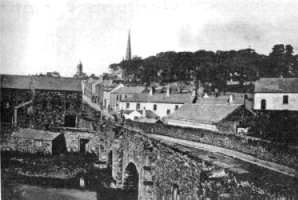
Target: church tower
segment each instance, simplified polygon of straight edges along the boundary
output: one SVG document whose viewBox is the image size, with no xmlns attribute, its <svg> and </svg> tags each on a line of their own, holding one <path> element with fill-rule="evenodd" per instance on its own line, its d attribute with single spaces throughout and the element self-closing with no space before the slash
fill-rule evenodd
<svg viewBox="0 0 298 200">
<path fill-rule="evenodd" d="M 81 60 L 80 60 L 79 64 L 77 66 L 77 71 L 75 75 L 72 77 L 77 78 L 86 78 L 87 76 L 83 71 L 83 66 Z"/>
<path fill-rule="evenodd" d="M 127 61 L 131 60 L 131 45 L 130 36 L 130 32 L 129 30 L 128 39 L 128 40 L 126 52 L 126 60 L 129 60 Z"/>
</svg>

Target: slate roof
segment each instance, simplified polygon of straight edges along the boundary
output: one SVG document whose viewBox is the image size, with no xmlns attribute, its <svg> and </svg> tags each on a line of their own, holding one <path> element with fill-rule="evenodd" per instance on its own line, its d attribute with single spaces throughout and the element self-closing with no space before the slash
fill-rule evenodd
<svg viewBox="0 0 298 200">
<path fill-rule="evenodd" d="M 185 121 L 193 121 L 207 123 L 213 124 L 219 122 L 225 118 L 239 107 L 242 105 L 240 104 L 229 104 L 231 105 L 225 104 L 184 104 L 175 112 L 168 116 L 168 119 L 180 120 Z"/>
<path fill-rule="evenodd" d="M 170 96 L 166 96 L 166 93 L 155 93 L 151 96 L 150 97 L 149 93 L 139 93 L 141 94 L 136 94 L 133 96 L 122 100 L 122 102 L 142 102 L 161 103 L 171 103 L 176 104 L 174 103 L 181 104 L 188 103 L 192 103 L 193 99 L 193 98 L 191 95 L 191 93 L 181 94 L 170 94 Z"/>
<path fill-rule="evenodd" d="M 298 93 L 298 78 L 260 78 L 260 80 L 256 82 L 255 87 L 255 93 Z"/>
<path fill-rule="evenodd" d="M 60 135 L 60 133 L 58 132 L 52 132 L 40 130 L 25 128 L 27 129 L 21 129 L 16 132 L 15 131 L 12 135 L 12 137 L 24 138 L 29 139 L 42 140 L 46 140 L 50 141 L 55 139 L 56 137 Z"/>
<path fill-rule="evenodd" d="M 30 89 L 29 85 L 32 78 L 33 82 L 33 86 L 35 89 L 42 90 L 48 90 L 67 91 L 73 91 L 82 92 L 81 81 L 80 79 L 72 78 L 57 77 L 37 76 L 33 76 L 11 75 L 0 75 L 1 79 L 1 88 L 16 89 Z"/>
<path fill-rule="evenodd" d="M 145 87 L 141 87 L 137 86 L 138 87 L 122 87 L 112 92 L 112 94 L 134 94 L 141 93 L 146 89 Z"/>
<path fill-rule="evenodd" d="M 217 97 L 213 96 L 208 96 L 210 97 L 204 98 L 205 97 L 199 98 L 197 99 L 196 104 L 227 104 L 228 102 L 229 96 L 221 96 Z M 244 104 L 244 95 L 246 94 L 234 94 L 234 99 L 232 103 L 230 104 Z M 246 99 L 245 104 L 247 109 L 252 109 L 253 105 L 253 102 Z"/>
</svg>

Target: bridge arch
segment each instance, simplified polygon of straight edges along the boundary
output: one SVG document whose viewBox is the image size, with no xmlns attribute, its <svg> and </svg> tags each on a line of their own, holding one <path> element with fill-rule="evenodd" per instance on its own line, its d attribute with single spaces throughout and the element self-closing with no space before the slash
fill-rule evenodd
<svg viewBox="0 0 298 200">
<path fill-rule="evenodd" d="M 139 189 L 139 173 L 137 169 L 137 166 L 132 162 L 130 162 L 126 167 L 124 171 L 123 189 L 128 196 L 129 194 L 129 198 L 133 200 L 134 199 L 138 199 Z"/>
</svg>

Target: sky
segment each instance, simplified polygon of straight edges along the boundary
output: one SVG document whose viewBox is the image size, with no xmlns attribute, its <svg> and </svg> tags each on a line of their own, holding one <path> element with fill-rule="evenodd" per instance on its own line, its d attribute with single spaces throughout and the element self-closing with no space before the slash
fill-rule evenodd
<svg viewBox="0 0 298 200">
<path fill-rule="evenodd" d="M 145 58 L 166 51 L 186 51 L 209 50 L 213 51 L 222 50 L 237 50 L 251 47 L 259 53 L 268 55 L 275 44 L 291 44 L 294 48 L 294 53 L 298 55 L 298 0 L 159 0 L 42 0 L 1 0 L 1 57 L 0 74 L 19 74 L 23 75 L 36 74 L 57 71 L 63 76 L 70 77 L 76 73 L 76 67 L 81 59 L 83 66 L 83 71 L 89 75 L 94 74 L 99 75 L 105 72 L 109 72 L 109 64 L 118 63 L 125 57 L 129 29 L 131 33 L 132 56 L 136 55 Z"/>
</svg>

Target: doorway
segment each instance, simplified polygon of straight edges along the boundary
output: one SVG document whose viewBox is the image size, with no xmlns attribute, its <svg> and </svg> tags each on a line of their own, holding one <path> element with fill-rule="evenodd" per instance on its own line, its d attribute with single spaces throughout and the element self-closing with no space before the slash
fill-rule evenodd
<svg viewBox="0 0 298 200">
<path fill-rule="evenodd" d="M 86 146 L 89 141 L 89 139 L 80 138 L 79 141 L 80 153 L 86 153 L 87 148 L 86 147 Z"/>
</svg>

